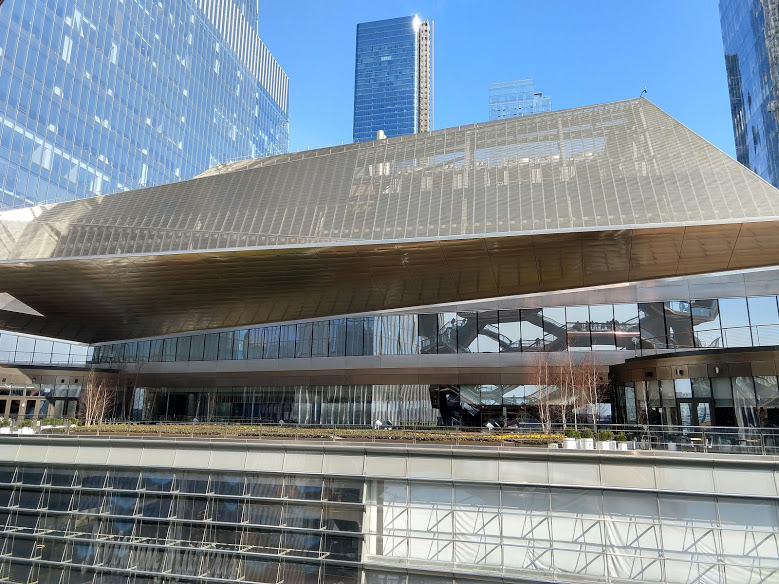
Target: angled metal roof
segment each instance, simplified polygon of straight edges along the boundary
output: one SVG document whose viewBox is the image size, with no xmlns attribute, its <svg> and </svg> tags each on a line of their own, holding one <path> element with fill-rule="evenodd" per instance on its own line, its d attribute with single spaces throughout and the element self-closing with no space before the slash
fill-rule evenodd
<svg viewBox="0 0 779 584">
<path fill-rule="evenodd" d="M 643 98 L 633 100 L 503 120 L 421 134 L 234 163 L 224 170 L 193 180 L 117 194 L 0 214 L 0 260 L 148 253 L 348 242 L 374 242 L 588 229 L 614 229 L 653 225 L 673 225 L 772 219 L 779 216 L 779 191 Z"/>
<path fill-rule="evenodd" d="M 0 214 L 0 292 L 7 292 L 45 316 L 0 313 L 0 326 L 87 341 L 105 340 L 425 304 L 776 264 L 779 191 L 643 98 L 394 138 L 222 165 L 191 181 Z"/>
</svg>

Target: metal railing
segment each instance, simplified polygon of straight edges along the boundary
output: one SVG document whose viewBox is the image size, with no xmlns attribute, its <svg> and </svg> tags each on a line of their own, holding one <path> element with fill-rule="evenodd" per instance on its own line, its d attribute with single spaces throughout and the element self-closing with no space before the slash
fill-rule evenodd
<svg viewBox="0 0 779 584">
<path fill-rule="evenodd" d="M 757 455 L 779 455 L 779 428 L 748 428 L 701 426 L 598 425 L 591 438 L 573 438 L 574 426 L 554 425 L 546 431 L 534 424 L 513 428 L 488 429 L 475 427 L 416 424 L 349 425 L 343 424 L 300 424 L 292 422 L 247 422 L 241 419 L 220 419 L 212 421 L 134 421 L 112 420 L 88 427 L 73 419 L 48 419 L 41 420 L 3 420 L 0 424 L 0 434 L 88 436 L 154 438 L 193 438 L 272 439 L 362 443 L 414 444 L 418 445 L 487 446 L 514 447 L 518 446 L 565 447 L 583 451 L 647 451 Z M 592 427 L 579 424 L 579 432 Z"/>
</svg>

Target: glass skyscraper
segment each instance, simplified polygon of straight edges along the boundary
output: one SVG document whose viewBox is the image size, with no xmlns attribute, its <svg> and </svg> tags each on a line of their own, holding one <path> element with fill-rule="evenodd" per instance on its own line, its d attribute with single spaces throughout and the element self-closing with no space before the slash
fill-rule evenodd
<svg viewBox="0 0 779 584">
<path fill-rule="evenodd" d="M 779 186 L 779 126 L 776 119 L 779 114 L 779 104 L 776 87 L 779 80 L 779 4 L 774 0 L 719 0 L 719 6 L 737 158 L 743 164 L 775 186 Z"/>
<path fill-rule="evenodd" d="M 432 100 L 432 23 L 420 20 L 417 16 L 412 16 L 357 24 L 356 49 L 353 140 L 359 142 L 374 140 L 379 130 L 383 130 L 387 138 L 430 130 Z"/>
<path fill-rule="evenodd" d="M 494 120 L 543 112 L 548 112 L 552 110 L 551 97 L 545 97 L 539 92 L 535 91 L 533 79 L 523 79 L 521 80 L 493 83 L 489 84 L 489 119 Z"/>
<path fill-rule="evenodd" d="M 0 209 L 50 203 L 188 179 L 215 164 L 240 157 L 284 153 L 288 147 L 288 78 L 259 38 L 257 3 L 244 0 L 180 0 L 161 2 L 153 0 L 6 0 L 0 7 L 0 55 L 2 59 L 0 99 Z"/>
</svg>

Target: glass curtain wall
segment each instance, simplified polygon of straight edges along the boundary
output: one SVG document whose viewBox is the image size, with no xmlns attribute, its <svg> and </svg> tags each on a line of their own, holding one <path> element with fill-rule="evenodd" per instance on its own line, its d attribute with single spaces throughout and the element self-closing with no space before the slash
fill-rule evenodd
<svg viewBox="0 0 779 584">
<path fill-rule="evenodd" d="M 345 584 L 450 584 L 465 581 L 516 579 L 674 583 L 696 580 L 740 582 L 775 569 L 779 518 L 775 499 L 596 488 L 447 481 L 365 479 L 305 474 L 138 468 L 130 466 L 40 465 L 0 464 L 0 573 L 7 582 L 78 582 L 144 584 L 169 580 L 190 584 L 209 578 L 256 583 Z"/>
<path fill-rule="evenodd" d="M 376 421 L 392 424 L 435 424 L 438 418 L 438 411 L 432 407 L 428 385 L 399 384 L 395 385 L 342 385 L 254 386 L 234 387 L 142 388 L 144 405 L 133 412 L 134 416 L 149 420 L 188 420 L 197 419 L 202 422 L 237 419 L 247 423 L 276 423 L 280 421 L 316 425 L 373 425 Z"/>
<path fill-rule="evenodd" d="M 754 427 L 779 428 L 779 388 L 776 375 L 731 377 L 666 379 L 615 385 L 614 395 L 616 422 L 633 424 L 700 426 Z"/>
<path fill-rule="evenodd" d="M 416 133 L 418 128 L 419 106 L 419 64 L 420 54 L 418 36 L 420 22 L 417 17 L 412 16 L 357 24 L 353 137 L 355 142 L 374 141 L 378 130 L 383 130 L 388 138 Z M 377 169 L 381 172 L 387 169 Z"/>
<path fill-rule="evenodd" d="M 88 468 L 61 466 L 42 468 L 0 466 L 0 575 L 10 582 L 105 582 L 150 583 L 173 577 L 178 582 L 202 582 L 202 577 L 218 577 L 227 581 L 268 582 L 334 582 L 357 584 L 362 543 L 363 480 L 315 476 L 265 475 L 228 472 Z"/>
<path fill-rule="evenodd" d="M 489 88 L 489 119 L 494 120 L 552 111 L 551 97 L 543 95 L 535 90 L 533 78 L 513 81 L 490 83 Z"/>
<path fill-rule="evenodd" d="M 775 85 L 779 70 L 776 40 L 777 30 L 775 4 L 761 0 L 720 0 L 719 7 L 734 134 L 735 135 L 737 160 L 774 185 L 779 187 L 779 126 L 775 104 L 777 93 Z"/>
<path fill-rule="evenodd" d="M 470 570 L 523 578 L 556 581 L 600 581 L 678 583 L 694 580 L 742 582 L 756 566 L 766 570 L 774 570 L 776 535 L 779 522 L 775 500 L 753 499 L 707 495 L 695 496 L 666 493 L 538 486 L 426 483 L 411 481 L 381 480 L 369 482 L 365 531 L 366 566 L 373 562 L 459 573 Z M 414 584 L 434 581 L 401 574 L 399 579 L 385 579 L 381 572 L 368 574 L 368 584 Z M 453 584 L 455 580 L 450 577 L 435 579 L 436 584 Z M 723 562 L 711 561 L 715 557 L 726 558 Z M 756 546 L 753 541 L 770 542 Z"/>
<path fill-rule="evenodd" d="M 287 103 L 267 88 L 286 86 L 286 76 L 266 50 L 263 56 L 263 81 L 251 71 L 247 60 L 240 57 L 244 49 L 261 44 L 253 28 L 233 36 L 233 51 L 196 0 L 174 0 L 163 5 L 151 0 L 85 2 L 81 0 L 6 0 L 0 13 L 0 193 L 0 209 L 58 202 L 188 179 L 218 163 L 248 155 L 255 157 L 286 152 L 288 145 Z M 229 6 L 221 2 L 219 9 L 227 15 Z"/>
<path fill-rule="evenodd" d="M 187 335 L 147 341 L 94 346 L 93 363 L 111 363 L 143 361 L 180 361 L 299 358 L 342 356 L 512 352 L 631 350 L 642 356 L 680 350 L 772 346 L 779 342 L 779 307 L 776 296 L 563 307 L 339 318 L 305 323 L 277 325 L 202 335 Z M 4 334 L 0 335 L 0 356 L 12 362 L 23 362 L 39 354 L 45 363 L 49 353 L 65 349 L 44 344 L 33 346 L 34 340 Z"/>
</svg>

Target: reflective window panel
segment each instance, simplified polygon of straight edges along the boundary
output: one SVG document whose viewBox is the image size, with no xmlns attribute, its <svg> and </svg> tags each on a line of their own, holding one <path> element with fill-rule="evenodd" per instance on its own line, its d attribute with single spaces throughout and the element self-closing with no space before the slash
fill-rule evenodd
<svg viewBox="0 0 779 584">
<path fill-rule="evenodd" d="M 247 155 L 257 157 L 286 152 L 288 145 L 287 78 L 257 34 L 257 11 L 255 3 L 222 2 L 216 10 L 207 3 L 178 0 L 160 7 L 154 2 L 110 0 L 101 2 L 6 0 L 0 13 L 0 52 L 2 59 L 0 102 L 0 209 L 52 203 L 187 180 L 216 164 Z M 180 237 L 173 226 L 168 238 Z"/>
</svg>

